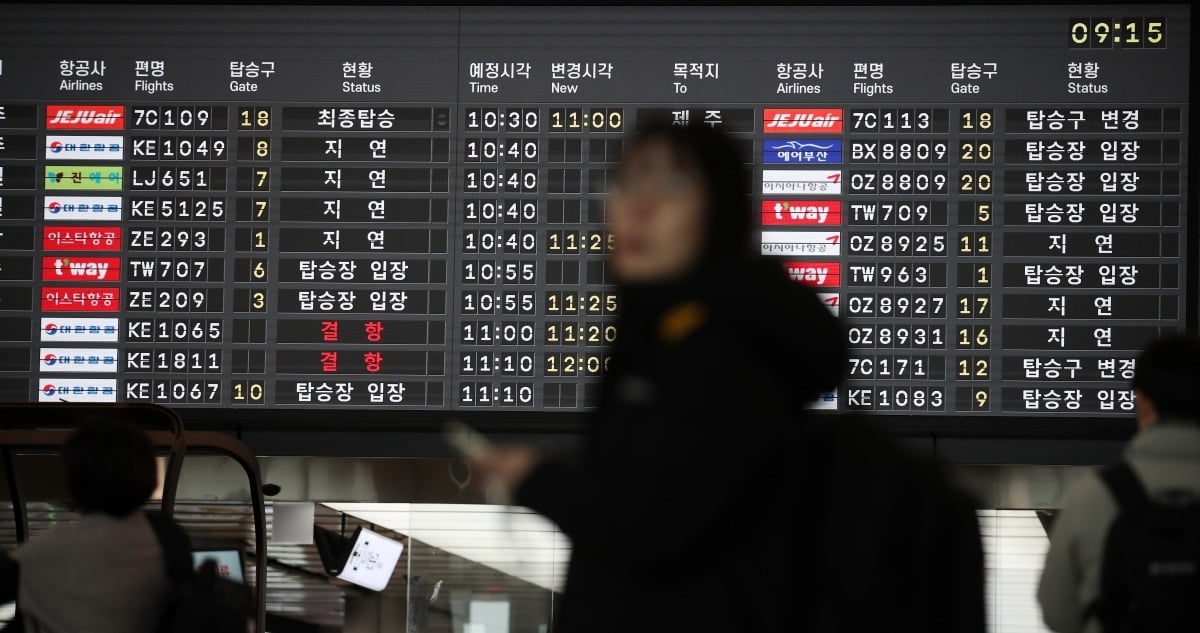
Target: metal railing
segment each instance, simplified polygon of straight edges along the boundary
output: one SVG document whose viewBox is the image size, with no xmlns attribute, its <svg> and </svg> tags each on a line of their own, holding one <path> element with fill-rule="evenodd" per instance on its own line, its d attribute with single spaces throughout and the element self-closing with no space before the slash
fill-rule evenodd
<svg viewBox="0 0 1200 633">
<path fill-rule="evenodd" d="M 224 433 L 186 431 L 179 416 L 169 409 L 157 405 L 125 404 L 109 405 L 55 404 L 0 404 L 0 458 L 3 462 L 14 514 L 18 542 L 23 542 L 29 538 L 28 519 L 19 471 L 15 458 L 17 451 L 46 451 L 59 449 L 77 424 L 87 418 L 98 415 L 117 417 L 146 428 L 152 443 L 157 449 L 169 451 L 165 472 L 161 503 L 162 514 L 168 517 L 173 515 L 180 476 L 186 452 L 191 451 L 221 454 L 234 460 L 244 471 L 249 482 L 255 532 L 255 633 L 264 633 L 267 565 L 266 518 L 261 475 L 257 459 L 246 444 Z"/>
</svg>

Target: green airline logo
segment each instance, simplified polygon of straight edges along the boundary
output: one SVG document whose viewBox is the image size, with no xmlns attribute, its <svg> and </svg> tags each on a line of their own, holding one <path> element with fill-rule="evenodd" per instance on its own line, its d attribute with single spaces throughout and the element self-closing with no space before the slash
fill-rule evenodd
<svg viewBox="0 0 1200 633">
<path fill-rule="evenodd" d="M 57 165 L 45 167 L 45 190 L 121 190 L 123 186 L 123 168 L 118 166 L 72 165 Z"/>
</svg>

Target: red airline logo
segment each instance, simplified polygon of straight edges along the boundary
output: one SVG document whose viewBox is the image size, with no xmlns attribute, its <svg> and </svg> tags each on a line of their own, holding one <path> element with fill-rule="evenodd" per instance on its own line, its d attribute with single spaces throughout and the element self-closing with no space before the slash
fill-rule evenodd
<svg viewBox="0 0 1200 633">
<path fill-rule="evenodd" d="M 61 257 L 44 257 L 42 267 L 42 280 L 47 281 L 75 281 L 96 282 L 103 281 L 110 282 L 119 281 L 121 276 L 121 258 L 102 257 L 63 256 Z"/>
<path fill-rule="evenodd" d="M 842 222 L 842 203 L 838 201 L 768 200 L 761 203 L 762 225 L 830 226 L 840 226 Z"/>
<path fill-rule="evenodd" d="M 770 133 L 841 133 L 843 129 L 843 109 L 808 108 L 804 109 L 776 109 L 766 108 L 763 114 L 763 132 Z"/>
<path fill-rule="evenodd" d="M 790 278 L 795 281 L 818 287 L 840 287 L 840 263 L 836 262 L 814 261 L 791 261 L 783 263 Z"/>
<path fill-rule="evenodd" d="M 42 311 L 51 312 L 74 311 L 101 312 L 118 312 L 120 308 L 120 288 L 49 287 L 42 289 L 41 300 Z"/>
<path fill-rule="evenodd" d="M 114 106 L 98 105 L 48 105 L 46 109 L 46 129 L 78 129 L 101 130 L 119 130 L 124 128 L 125 107 L 118 105 Z"/>
<path fill-rule="evenodd" d="M 78 227 L 56 227 L 43 227 L 43 250 L 52 251 L 60 250 L 105 251 L 120 251 L 122 247 L 122 229 L 117 227 L 84 226 Z"/>
</svg>

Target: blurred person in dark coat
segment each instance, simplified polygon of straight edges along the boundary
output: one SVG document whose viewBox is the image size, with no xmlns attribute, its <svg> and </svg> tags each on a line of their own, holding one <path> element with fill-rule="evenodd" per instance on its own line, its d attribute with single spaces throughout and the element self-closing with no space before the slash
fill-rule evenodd
<svg viewBox="0 0 1200 633">
<path fill-rule="evenodd" d="M 805 408 L 839 383 L 847 357 L 842 326 L 810 288 L 790 280 L 781 263 L 758 255 L 749 173 L 736 142 L 711 127 L 660 122 L 644 127 L 630 143 L 606 208 L 615 246 L 610 265 L 620 291 L 617 336 L 597 411 L 591 417 L 584 449 L 576 459 L 551 459 L 526 446 L 501 446 L 472 461 L 485 479 L 512 492 L 516 502 L 548 516 L 571 538 L 573 550 L 564 593 L 556 610 L 557 631 L 771 631 L 804 629 L 803 599 L 814 574 L 796 565 L 815 544 L 800 541 L 799 501 L 783 482 L 793 475 Z"/>
</svg>

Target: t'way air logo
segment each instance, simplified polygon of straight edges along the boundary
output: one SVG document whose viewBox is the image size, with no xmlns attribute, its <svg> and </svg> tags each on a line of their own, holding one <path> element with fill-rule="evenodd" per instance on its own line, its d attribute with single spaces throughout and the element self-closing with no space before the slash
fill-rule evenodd
<svg viewBox="0 0 1200 633">
<path fill-rule="evenodd" d="M 789 261 L 783 263 L 790 278 L 795 281 L 818 287 L 837 287 L 841 285 L 840 263 L 836 262 L 812 261 Z"/>
<path fill-rule="evenodd" d="M 117 166 L 77 165 L 47 165 L 45 169 L 45 181 L 44 186 L 46 190 L 121 190 L 123 186 L 123 167 Z"/>
<path fill-rule="evenodd" d="M 83 281 L 88 282 L 111 281 L 119 281 L 121 276 L 121 258 L 111 257 L 62 256 L 64 257 L 44 257 L 42 267 L 42 278 L 46 281 Z"/>
<path fill-rule="evenodd" d="M 842 222 L 842 205 L 840 201 L 834 200 L 766 200 L 761 203 L 762 225 L 830 226 L 840 226 Z"/>
</svg>

